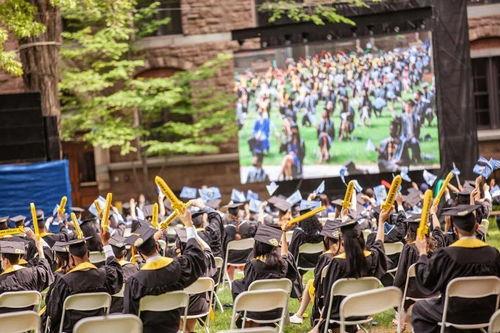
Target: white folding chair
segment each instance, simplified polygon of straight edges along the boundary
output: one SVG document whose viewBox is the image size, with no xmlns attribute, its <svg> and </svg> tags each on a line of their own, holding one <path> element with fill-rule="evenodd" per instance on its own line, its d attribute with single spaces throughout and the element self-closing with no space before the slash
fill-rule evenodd
<svg viewBox="0 0 500 333">
<path fill-rule="evenodd" d="M 404 245 L 402 242 L 396 242 L 394 243 L 384 243 L 384 250 L 386 255 L 388 256 L 400 253 L 402 252 Z M 397 270 L 397 265 L 396 267 L 389 270 L 387 270 L 387 273 L 391 275 L 394 279 L 395 274 Z"/>
<path fill-rule="evenodd" d="M 94 333 L 98 332 L 129 333 L 142 333 L 143 329 L 143 324 L 139 317 L 129 314 L 116 314 L 118 315 L 104 316 L 100 316 L 85 318 L 77 322 L 72 333 Z"/>
<path fill-rule="evenodd" d="M 63 332 L 64 322 L 66 311 L 76 310 L 77 311 L 88 311 L 101 309 L 105 309 L 105 314 L 109 314 L 109 310 L 111 305 L 111 297 L 108 293 L 102 292 L 98 292 L 94 293 L 84 293 L 76 294 L 69 296 L 64 300 L 60 324 L 59 333 Z"/>
<path fill-rule="evenodd" d="M 229 330 L 219 331 L 216 333 L 276 333 L 276 329 L 271 327 L 255 327 L 253 328 L 235 329 Z"/>
<path fill-rule="evenodd" d="M 250 285 L 247 291 L 278 289 L 286 291 L 288 293 L 290 293 L 292 289 L 292 281 L 286 278 L 282 278 L 280 279 L 265 279 L 253 281 Z"/>
<path fill-rule="evenodd" d="M 497 310 L 493 315 L 490 320 L 489 325 L 488 333 L 499 333 L 500 331 L 500 310 Z"/>
<path fill-rule="evenodd" d="M 485 240 L 487 239 L 487 235 L 489 227 L 489 223 L 490 223 L 488 219 L 482 219 L 480 224 L 479 225 L 479 230 L 484 234 Z"/>
<path fill-rule="evenodd" d="M 1 331 L 3 333 L 17 333 L 33 331 L 35 333 L 41 332 L 40 326 L 41 322 L 39 315 L 33 311 L 21 311 L 17 312 L 14 312 L 2 314 L 0 315 Z"/>
<path fill-rule="evenodd" d="M 37 310 L 41 302 L 42 297 L 40 292 L 36 291 L 16 291 L 14 292 L 5 292 L 0 295 L 0 308 L 21 309 L 25 309 L 29 307 L 32 307 Z"/>
<path fill-rule="evenodd" d="M 299 259 L 302 253 L 303 254 L 318 254 L 318 256 L 325 251 L 324 245 L 322 241 L 317 243 L 305 243 L 299 246 L 298 254 L 296 260 L 296 264 L 298 269 L 308 271 L 314 270 L 315 267 L 303 267 L 299 266 Z"/>
<path fill-rule="evenodd" d="M 286 291 L 277 289 L 270 289 L 266 290 L 247 291 L 242 293 L 237 296 L 234 302 L 232 315 L 230 329 L 234 329 L 239 312 L 243 312 L 242 322 L 243 329 L 247 318 L 259 324 L 277 324 L 279 328 L 278 332 L 281 333 L 283 332 L 287 306 L 289 295 Z M 281 308 L 281 313 L 280 318 L 273 320 L 257 320 L 247 317 L 247 312 L 261 312 L 268 311 Z"/>
<path fill-rule="evenodd" d="M 352 279 L 340 279 L 336 281 L 331 287 L 330 298 L 328 301 L 326 315 L 326 321 L 331 323 L 336 321 L 330 319 L 333 300 L 334 297 L 347 296 L 357 293 L 371 290 L 376 289 L 382 286 L 381 281 L 374 277 L 362 277 L 364 278 Z M 328 324 L 325 325 L 324 333 L 328 333 Z M 325 312 L 323 309 L 323 313 Z"/>
<path fill-rule="evenodd" d="M 214 290 L 217 290 L 217 288 L 221 282 L 224 272 L 224 259 L 220 257 L 215 257 L 215 263 L 217 270 L 217 275 L 214 287 Z M 219 306 L 221 312 L 224 312 L 224 310 L 221 302 L 217 294 L 217 292 L 214 292 L 215 303 Z M 215 305 L 214 305 L 214 311 L 215 309 Z"/>
<path fill-rule="evenodd" d="M 106 258 L 104 253 L 99 251 L 90 251 L 89 254 L 89 261 L 93 264 L 95 264 L 105 262 Z"/>
<path fill-rule="evenodd" d="M 195 315 L 187 315 L 186 319 L 199 319 L 203 324 L 205 331 L 209 333 L 210 322 L 210 318 L 209 314 L 212 307 L 212 301 L 214 292 L 215 294 L 214 288 L 215 284 L 212 278 L 208 277 L 202 277 L 197 279 L 194 283 L 184 289 L 185 292 L 190 296 L 205 293 L 207 298 L 209 301 L 209 306 L 207 311 L 203 313 Z M 204 322 L 202 318 L 206 316 L 206 320 Z"/>
<path fill-rule="evenodd" d="M 224 274 L 224 279 L 228 281 L 230 290 L 232 290 L 232 282 L 229 276 L 227 269 L 228 266 L 241 266 L 241 263 L 232 263 L 228 261 L 229 257 L 229 251 L 240 251 L 253 249 L 255 241 L 252 237 L 239 240 L 235 240 L 228 242 L 225 255 Z"/>
<path fill-rule="evenodd" d="M 399 313 L 401 304 L 402 294 L 400 289 L 396 287 L 387 287 L 383 288 L 375 289 L 352 294 L 342 300 L 339 313 L 340 317 L 340 321 L 333 321 L 340 324 L 340 333 L 345 333 L 345 325 L 355 325 L 367 323 L 372 321 L 372 317 L 370 316 L 387 310 L 393 308 L 397 308 L 397 313 Z M 357 320 L 347 320 L 347 318 L 356 317 L 363 317 L 365 316 L 369 316 L 369 318 Z M 396 333 L 400 333 L 401 331 L 400 324 L 398 320 Z"/>
<path fill-rule="evenodd" d="M 408 296 L 408 289 L 410 281 L 410 279 L 415 277 L 416 273 L 415 268 L 416 264 L 412 264 L 408 269 L 406 277 L 405 286 L 404 288 L 402 300 L 402 305 L 401 307 L 403 310 L 405 301 L 408 300 L 416 301 L 424 299 L 440 297 L 438 293 L 438 295 L 434 295 L 422 298 L 412 297 L 413 296 Z"/>
<path fill-rule="evenodd" d="M 184 314 L 183 316 L 184 320 L 187 316 L 187 313 L 189 301 L 189 295 L 184 291 L 173 291 L 158 295 L 151 295 L 145 296 L 140 299 L 138 316 L 140 317 L 141 312 L 146 311 L 161 312 L 174 310 L 180 308 L 184 308 Z M 185 332 L 186 324 L 186 319 L 183 322 L 183 327 L 182 331 Z"/>
<path fill-rule="evenodd" d="M 447 286 L 444 304 L 442 320 L 437 324 L 441 326 L 441 333 L 444 333 L 447 327 L 454 327 L 458 329 L 480 329 L 488 327 L 489 322 L 468 324 L 460 324 L 447 321 L 447 315 L 450 299 L 451 297 L 468 298 L 481 298 L 492 295 L 497 295 L 495 310 L 498 309 L 500 288 L 500 279 L 495 276 L 473 276 L 471 277 L 464 277 L 456 278 L 450 281 Z"/>
</svg>

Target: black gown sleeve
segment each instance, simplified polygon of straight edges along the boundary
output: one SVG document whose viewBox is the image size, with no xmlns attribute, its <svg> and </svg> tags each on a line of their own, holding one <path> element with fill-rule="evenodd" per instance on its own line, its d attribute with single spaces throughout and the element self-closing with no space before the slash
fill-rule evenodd
<svg viewBox="0 0 500 333">
<path fill-rule="evenodd" d="M 104 271 L 105 275 L 105 287 L 107 292 L 111 295 L 118 293 L 121 289 L 123 285 L 123 271 L 121 266 L 118 262 L 114 256 L 107 258 L 104 266 L 98 269 Z"/>
<path fill-rule="evenodd" d="M 393 285 L 399 288 L 403 291 L 405 286 L 407 276 L 408 268 L 418 260 L 418 253 L 416 253 L 416 250 L 412 244 L 405 244 L 399 258 L 398 268 L 395 276 Z"/>
<path fill-rule="evenodd" d="M 60 321 L 62 313 L 62 309 L 64 301 L 70 294 L 69 288 L 63 278 L 59 278 L 54 283 L 49 290 L 47 294 L 46 305 L 46 314 L 50 319 L 50 325 L 49 323 L 50 332 L 57 332 L 59 329 Z"/>
<path fill-rule="evenodd" d="M 385 274 L 388 268 L 388 259 L 385 253 L 383 242 L 379 240 L 376 240 L 369 249 L 373 257 L 371 261 L 371 266 L 369 269 L 369 275 L 381 279 Z"/>
<path fill-rule="evenodd" d="M 305 235 L 303 231 L 299 229 L 295 229 L 290 240 L 289 251 L 293 256 L 296 259 L 299 251 L 299 247 L 304 243 L 304 237 Z"/>
<path fill-rule="evenodd" d="M 185 249 L 183 254 L 173 259 L 179 263 L 181 272 L 179 281 L 177 283 L 183 288 L 187 287 L 193 283 L 206 272 L 205 255 L 197 241 L 193 238 L 187 240 Z"/>
<path fill-rule="evenodd" d="M 446 287 L 442 284 L 448 282 L 446 271 L 444 270 L 449 269 L 453 269 L 447 259 L 447 254 L 441 249 L 429 258 L 424 255 L 420 255 L 415 268 L 416 270 L 416 280 L 418 285 L 425 288 L 434 294 Z"/>
</svg>

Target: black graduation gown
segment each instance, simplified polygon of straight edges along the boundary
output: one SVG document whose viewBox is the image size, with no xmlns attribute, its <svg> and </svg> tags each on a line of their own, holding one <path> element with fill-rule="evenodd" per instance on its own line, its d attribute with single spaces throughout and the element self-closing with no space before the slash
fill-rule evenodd
<svg viewBox="0 0 500 333">
<path fill-rule="evenodd" d="M 214 256 L 224 258 L 225 254 L 224 241 L 225 234 L 224 231 L 224 227 L 221 216 L 218 212 L 214 211 L 208 213 L 208 218 L 209 224 L 204 228 L 206 229 L 198 234 L 210 247 Z"/>
<path fill-rule="evenodd" d="M 181 290 L 193 283 L 206 271 L 203 252 L 196 240 L 191 238 L 187 241 L 185 249 L 183 254 L 173 259 L 164 257 L 160 257 L 155 260 L 145 264 L 141 268 L 138 272 L 130 277 L 126 284 L 124 295 L 124 313 L 139 314 L 139 303 L 141 298 L 148 295 L 159 295 L 170 291 Z M 181 309 L 177 309 L 172 311 L 162 312 L 152 312 L 146 311 L 141 313 L 141 319 L 143 322 L 143 333 L 149 333 L 161 332 L 164 333 L 174 333 L 178 331 L 181 313 Z"/>
<path fill-rule="evenodd" d="M 46 313 L 50 318 L 50 328 L 51 332 L 57 332 L 59 328 L 64 300 L 69 296 L 80 293 L 99 292 L 106 292 L 111 295 L 115 294 L 121 290 L 123 283 L 123 276 L 122 267 L 114 257 L 107 258 L 104 267 L 98 268 L 88 262 L 78 265 L 53 283 L 48 292 L 46 302 L 47 306 Z M 66 311 L 63 329 L 64 332 L 71 332 L 77 321 L 86 317 L 104 315 L 104 310 L 82 312 L 78 311 Z"/>
<path fill-rule="evenodd" d="M 297 227 L 294 231 L 291 238 L 289 248 L 289 252 L 294 256 L 292 257 L 297 258 L 299 251 L 300 246 L 306 243 L 318 243 L 323 242 L 323 236 L 319 234 L 319 232 L 313 235 L 310 235 L 304 232 L 301 228 Z M 317 263 L 319 258 L 319 254 L 301 254 L 298 260 L 298 267 L 304 267 L 311 268 L 315 267 Z M 301 275 L 305 273 L 305 271 L 301 271 Z"/>
<path fill-rule="evenodd" d="M 5 292 L 26 291 L 32 290 L 40 292 L 49 286 L 53 282 L 54 278 L 48 262 L 46 259 L 39 259 L 34 266 L 30 267 L 14 266 L 12 270 L 6 271 L 0 274 L 0 294 Z M 4 313 L 14 311 L 19 311 L 19 309 L 0 308 L 0 313 Z M 25 309 L 29 311 L 34 309 Z"/>
<path fill-rule="evenodd" d="M 208 312 L 209 300 L 206 293 L 190 295 L 188 311 L 188 315 L 196 315 Z M 210 249 L 204 250 L 204 258 L 206 270 L 203 275 L 203 277 L 209 277 L 216 281 L 217 270 L 214 257 Z"/>
<path fill-rule="evenodd" d="M 446 290 L 448 283 L 455 278 L 471 276 L 500 276 L 500 255 L 498 250 L 475 238 L 459 240 L 448 247 L 440 249 L 430 258 L 426 256 L 420 256 L 416 265 L 416 282 L 433 293 L 441 293 L 441 298 L 420 301 L 416 302 L 413 309 L 412 322 L 415 332 L 439 332 L 439 327 L 436 323 L 441 320 Z M 449 305 L 448 320 L 457 323 L 488 322 L 490 317 L 494 313 L 496 305 L 496 295 L 478 299 L 465 299 L 455 298 Z"/>
<path fill-rule="evenodd" d="M 323 287 L 323 281 L 321 281 L 321 273 L 326 266 L 328 266 L 334 257 L 334 254 L 328 251 L 324 253 L 320 256 L 317 264 L 314 271 L 314 278 L 313 285 L 315 289 L 315 293 L 313 303 L 311 319 L 311 325 L 314 326 L 314 322 L 318 320 L 320 316 L 320 311 L 324 305 L 324 294 L 322 293 Z"/>
<path fill-rule="evenodd" d="M 240 280 L 234 280 L 232 283 L 232 288 L 233 300 L 242 292 L 247 291 L 252 282 L 259 280 L 287 278 L 293 282 L 298 279 L 300 275 L 294 266 L 294 257 L 290 253 L 286 256 L 282 256 L 282 266 L 269 266 L 264 262 L 262 258 L 253 258 L 245 264 L 244 277 Z M 248 318 L 252 318 L 258 320 L 267 320 L 279 318 L 280 314 L 279 309 L 263 312 L 249 312 L 247 315 Z"/>
<path fill-rule="evenodd" d="M 137 265 L 125 260 L 120 260 L 119 263 L 122 267 L 124 283 L 128 281 L 129 277 L 138 272 L 139 270 L 138 266 Z M 122 313 L 123 311 L 123 297 L 112 297 L 112 301 L 110 311 L 110 313 Z"/>
<path fill-rule="evenodd" d="M 245 234 L 244 232 L 240 233 L 240 229 L 247 231 L 250 221 L 233 222 L 235 221 L 228 221 L 224 227 L 225 232 L 226 236 L 225 241 L 225 248 L 227 248 L 227 245 L 230 241 L 252 237 L 254 236 L 250 234 Z M 246 263 L 253 249 L 249 249 L 245 250 L 232 250 L 228 252 L 228 256 L 227 261 L 234 264 L 240 264 L 242 265 Z"/>
<path fill-rule="evenodd" d="M 383 242 L 379 241 L 375 241 L 368 249 L 369 252 L 366 252 L 367 268 L 363 276 L 372 276 L 380 279 L 386 273 L 387 267 L 387 258 L 384 252 Z M 347 263 L 345 258 L 345 254 L 341 254 L 332 259 L 327 271 L 325 279 L 323 283 L 323 291 L 325 308 L 328 304 L 330 297 L 331 286 L 338 280 L 344 278 L 354 278 L 347 273 Z M 340 304 L 344 297 L 334 297 L 332 302 L 331 319 L 339 319 Z M 326 317 L 327 310 L 324 309 L 323 312 Z M 330 323 L 330 327 L 334 327 L 334 325 Z M 325 325 L 323 320 L 323 322 L 321 326 Z"/>
</svg>

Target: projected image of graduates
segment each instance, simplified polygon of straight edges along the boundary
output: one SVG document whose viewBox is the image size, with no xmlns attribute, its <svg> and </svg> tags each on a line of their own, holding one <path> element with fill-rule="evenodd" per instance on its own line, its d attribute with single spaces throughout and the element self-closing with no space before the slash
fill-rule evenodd
<svg viewBox="0 0 500 333">
<path fill-rule="evenodd" d="M 416 32 L 415 33 L 334 41 L 326 43 L 315 43 L 239 53 L 235 55 L 235 88 L 237 95 L 236 113 L 239 132 L 240 171 L 242 183 L 339 176 L 339 170 L 347 168 L 349 174 L 392 172 L 404 167 L 410 170 L 439 167 L 439 136 L 435 105 L 435 88 L 433 70 L 431 32 Z"/>
</svg>

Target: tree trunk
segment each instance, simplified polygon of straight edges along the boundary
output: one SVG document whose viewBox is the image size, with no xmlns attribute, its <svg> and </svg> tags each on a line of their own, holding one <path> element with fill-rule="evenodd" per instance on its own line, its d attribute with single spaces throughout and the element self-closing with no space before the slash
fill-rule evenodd
<svg viewBox="0 0 500 333">
<path fill-rule="evenodd" d="M 42 114 L 45 116 L 56 116 L 59 124 L 60 118 L 60 108 L 58 96 L 59 66 L 59 48 L 62 40 L 61 37 L 62 25 L 60 12 L 58 8 L 54 7 L 50 4 L 50 0 L 30 0 L 28 1 L 38 8 L 37 20 L 43 24 L 46 28 L 46 32 L 38 36 L 24 39 L 19 41 L 20 47 L 20 57 L 23 67 L 23 80 L 28 90 L 40 92 L 42 107 Z"/>
</svg>

